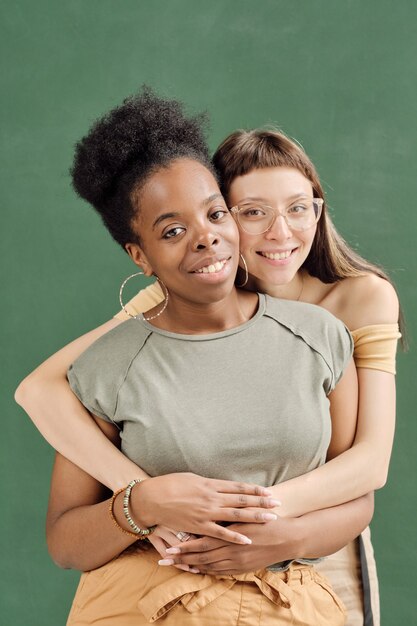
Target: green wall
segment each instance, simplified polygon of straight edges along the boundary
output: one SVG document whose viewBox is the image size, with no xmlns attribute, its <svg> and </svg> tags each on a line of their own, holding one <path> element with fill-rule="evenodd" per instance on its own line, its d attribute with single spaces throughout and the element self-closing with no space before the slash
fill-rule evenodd
<svg viewBox="0 0 417 626">
<path fill-rule="evenodd" d="M 118 307 L 118 286 L 131 269 L 127 256 L 112 242 L 91 210 L 71 192 L 68 173 L 74 143 L 87 129 L 93 119 L 146 82 L 164 94 L 183 98 L 193 110 L 208 109 L 212 120 L 210 139 L 212 147 L 232 129 L 274 123 L 300 140 L 319 168 L 339 229 L 366 257 L 384 264 L 397 284 L 411 333 L 416 320 L 416 254 L 417 214 L 413 205 L 417 197 L 415 160 L 417 99 L 415 26 L 417 6 L 413 0 L 343 0 L 209 0 L 72 0 L 64 3 L 52 0 L 18 1 L 1 4 L 2 125 L 1 182 L 1 309 L 4 316 L 1 361 L 2 375 L 1 414 L 5 427 L 1 444 L 2 484 L 0 526 L 2 576 L 0 622 L 17 626 L 57 626 L 64 623 L 78 575 L 57 569 L 49 560 L 44 541 L 44 522 L 52 451 L 11 397 L 18 381 L 53 351 L 81 333 L 106 320 Z M 389 483 L 378 495 L 373 531 L 380 578 L 383 626 L 416 623 L 415 556 L 416 478 L 415 353 L 399 356 L 398 426 Z"/>
</svg>

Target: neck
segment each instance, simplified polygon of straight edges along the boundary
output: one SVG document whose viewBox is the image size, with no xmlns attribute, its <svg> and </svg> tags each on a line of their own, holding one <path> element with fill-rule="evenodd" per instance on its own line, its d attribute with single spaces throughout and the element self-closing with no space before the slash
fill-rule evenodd
<svg viewBox="0 0 417 626">
<path fill-rule="evenodd" d="M 304 270 L 299 270 L 294 277 L 289 283 L 277 285 L 258 280 L 250 275 L 246 288 L 252 291 L 258 291 L 277 298 L 296 301 L 303 300 L 304 285 L 306 276 Z"/>
<path fill-rule="evenodd" d="M 254 315 L 258 304 L 257 294 L 239 291 L 234 288 L 226 298 L 212 303 L 198 303 L 185 300 L 171 292 L 169 303 L 163 314 L 150 322 L 157 327 L 168 331 L 183 334 L 210 334 L 233 328 L 243 324 Z"/>
</svg>

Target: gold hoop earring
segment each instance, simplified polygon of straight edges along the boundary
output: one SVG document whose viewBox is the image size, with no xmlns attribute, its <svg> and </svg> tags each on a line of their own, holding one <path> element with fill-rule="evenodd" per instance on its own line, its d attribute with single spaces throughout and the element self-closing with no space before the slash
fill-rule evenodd
<svg viewBox="0 0 417 626">
<path fill-rule="evenodd" d="M 156 314 L 152 316 L 148 317 L 142 316 L 147 321 L 152 320 L 160 316 L 165 310 L 168 304 L 169 298 L 169 293 L 167 288 L 165 284 L 157 277 L 156 278 L 161 286 L 164 296 L 163 306 L 161 310 Z M 122 297 L 123 291 L 126 284 L 130 279 L 139 275 L 144 275 L 144 272 L 140 271 L 130 275 L 123 282 L 120 288 L 119 293 L 119 301 L 121 306 L 123 310 L 128 316 L 132 318 L 137 319 L 137 315 L 133 315 L 128 311 L 123 302 Z"/>
<path fill-rule="evenodd" d="M 245 279 L 243 283 L 239 285 L 237 283 L 236 286 L 240 288 L 246 286 L 247 283 L 249 278 L 249 275 L 246 261 L 241 252 L 239 255 L 242 261 L 244 267 L 245 275 Z"/>
</svg>

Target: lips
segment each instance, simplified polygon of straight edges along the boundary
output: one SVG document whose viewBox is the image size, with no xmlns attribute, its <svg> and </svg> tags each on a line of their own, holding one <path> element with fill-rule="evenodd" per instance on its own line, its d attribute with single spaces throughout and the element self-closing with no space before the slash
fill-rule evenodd
<svg viewBox="0 0 417 626">
<path fill-rule="evenodd" d="M 289 258 L 292 253 L 295 249 L 290 249 L 292 250 L 279 251 L 275 252 L 259 251 L 257 253 L 262 256 L 270 260 L 283 260 Z"/>
<path fill-rule="evenodd" d="M 224 267 L 227 262 L 232 257 L 213 257 L 210 258 L 201 260 L 198 265 L 190 270 L 189 269 L 190 273 L 216 273 L 221 271 Z"/>
<path fill-rule="evenodd" d="M 225 260 L 223 261 L 219 261 L 215 263 L 208 266 L 204 266 L 203 268 L 197 270 L 196 269 L 194 273 L 213 273 L 218 272 L 222 270 L 227 261 Z"/>
</svg>

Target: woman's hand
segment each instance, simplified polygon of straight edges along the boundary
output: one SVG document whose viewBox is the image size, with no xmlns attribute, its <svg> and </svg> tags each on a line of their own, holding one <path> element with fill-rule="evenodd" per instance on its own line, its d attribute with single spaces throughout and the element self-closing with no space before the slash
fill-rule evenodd
<svg viewBox="0 0 417 626">
<path fill-rule="evenodd" d="M 249 545 L 238 545 L 209 537 L 203 537 L 166 549 L 164 558 L 158 563 L 162 565 L 187 565 L 200 572 L 214 575 L 239 574 L 264 568 L 276 562 L 294 558 L 298 553 L 298 537 L 297 520 L 293 518 L 279 519 L 267 525 L 249 524 L 244 525 L 244 531 L 253 543 Z M 228 527 L 238 532 L 242 529 L 241 523 Z"/>
<path fill-rule="evenodd" d="M 178 544 L 178 531 L 175 531 L 163 526 L 157 526 L 153 533 L 148 538 L 148 540 L 153 546 L 164 560 L 166 556 L 166 550 Z M 179 564 L 174 566 L 184 571 L 194 573 L 198 573 L 198 570 L 189 565 L 183 564 Z M 196 539 L 196 535 L 188 535 L 190 540 Z"/>
<path fill-rule="evenodd" d="M 270 497 L 270 491 L 261 486 L 239 482 L 204 478 L 191 473 L 176 473 L 148 479 L 133 487 L 131 498 L 131 506 L 132 516 L 142 528 L 158 524 L 171 528 L 180 528 L 185 532 L 212 537 L 239 544 L 252 543 L 244 534 L 228 527 L 221 526 L 216 522 L 240 522 L 249 523 L 262 524 L 277 519 L 276 515 L 264 510 L 277 507 L 280 503 Z"/>
</svg>

